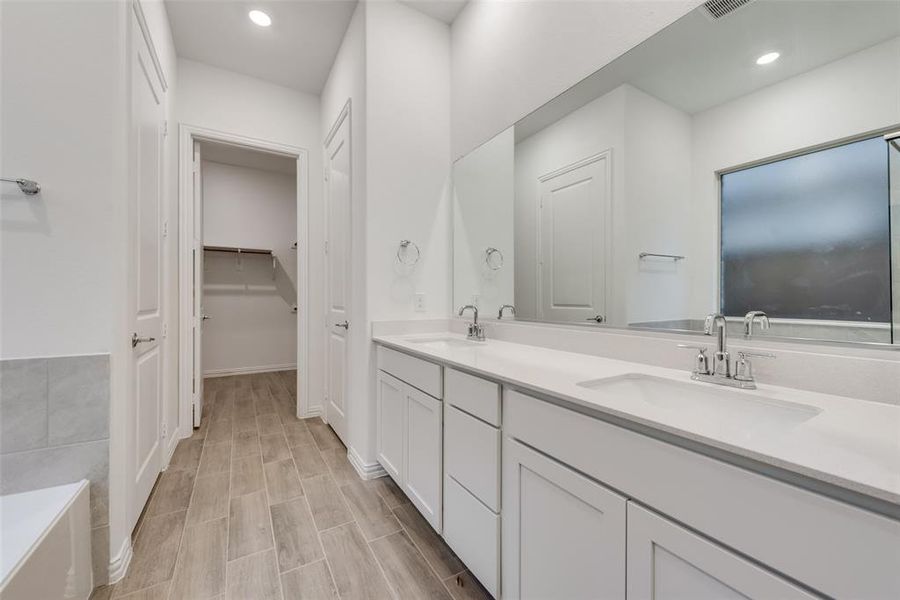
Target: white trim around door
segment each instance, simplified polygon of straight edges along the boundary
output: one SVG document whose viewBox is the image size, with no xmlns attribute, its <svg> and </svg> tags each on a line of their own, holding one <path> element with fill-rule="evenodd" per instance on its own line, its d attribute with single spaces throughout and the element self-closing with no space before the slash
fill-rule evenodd
<svg viewBox="0 0 900 600">
<path fill-rule="evenodd" d="M 296 175 L 298 234 L 297 300 L 298 304 L 297 367 L 297 417 L 311 416 L 308 365 L 310 316 L 309 306 L 309 153 L 307 149 L 243 136 L 183 123 L 179 126 L 179 251 L 178 255 L 179 273 L 179 428 L 178 435 L 185 438 L 191 434 L 192 428 L 181 426 L 193 422 L 193 398 L 192 387 L 194 372 L 192 357 L 192 292 L 193 281 L 192 234 L 194 226 L 193 181 L 193 145 L 196 140 L 231 145 L 295 158 L 297 162 Z"/>
</svg>

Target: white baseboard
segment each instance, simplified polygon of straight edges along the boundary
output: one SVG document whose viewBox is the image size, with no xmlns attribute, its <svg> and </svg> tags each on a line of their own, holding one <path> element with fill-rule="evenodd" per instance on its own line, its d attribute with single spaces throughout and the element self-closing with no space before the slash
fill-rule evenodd
<svg viewBox="0 0 900 600">
<path fill-rule="evenodd" d="M 211 378 L 228 376 L 280 371 L 297 370 L 297 364 L 280 364 L 278 365 L 270 365 L 250 367 L 244 367 L 224 369 L 215 369 L 206 371 L 202 374 L 204 378 Z"/>
<path fill-rule="evenodd" d="M 124 541 L 116 557 L 112 558 L 109 565 L 109 585 L 114 584 L 121 580 L 126 574 L 133 555 L 133 550 L 130 537 L 129 535 Z"/>
<path fill-rule="evenodd" d="M 387 476 L 387 473 L 380 463 L 376 462 L 366 464 L 361 458 L 352 446 L 348 448 L 348 459 L 360 477 L 365 480 L 374 479 Z"/>
<path fill-rule="evenodd" d="M 308 407 L 304 414 L 298 414 L 298 418 L 302 419 L 316 417 L 321 417 L 323 414 L 323 407 L 319 406 Z"/>
</svg>

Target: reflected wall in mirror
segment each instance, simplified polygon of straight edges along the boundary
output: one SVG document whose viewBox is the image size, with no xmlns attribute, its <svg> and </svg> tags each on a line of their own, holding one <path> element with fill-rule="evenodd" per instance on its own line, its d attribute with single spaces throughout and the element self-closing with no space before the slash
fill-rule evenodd
<svg viewBox="0 0 900 600">
<path fill-rule="evenodd" d="M 724 313 L 735 333 L 743 333 L 743 316 L 752 309 L 766 312 L 772 327 L 755 335 L 836 341 L 900 343 L 900 48 L 900 3 L 885 1 L 750 0 L 721 18 L 700 7 L 457 161 L 454 167 L 454 304 L 476 303 L 484 314 L 495 316 L 500 305 L 514 304 L 517 319 L 699 332 L 708 313 Z M 502 265 L 492 263 L 489 248 L 502 252 Z"/>
</svg>

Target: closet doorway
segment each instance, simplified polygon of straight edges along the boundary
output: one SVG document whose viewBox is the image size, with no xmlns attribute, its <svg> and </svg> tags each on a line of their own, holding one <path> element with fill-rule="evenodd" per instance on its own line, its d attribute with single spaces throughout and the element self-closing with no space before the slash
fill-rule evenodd
<svg viewBox="0 0 900 600">
<path fill-rule="evenodd" d="M 304 149 L 250 139 L 182 124 L 180 134 L 180 274 L 180 395 L 179 427 L 181 436 L 189 435 L 191 428 L 199 426 L 203 415 L 204 379 L 254 374 L 271 389 L 296 397 L 295 415 L 305 415 L 308 398 L 307 356 L 308 352 L 308 268 L 306 240 L 308 217 L 308 155 Z"/>
</svg>

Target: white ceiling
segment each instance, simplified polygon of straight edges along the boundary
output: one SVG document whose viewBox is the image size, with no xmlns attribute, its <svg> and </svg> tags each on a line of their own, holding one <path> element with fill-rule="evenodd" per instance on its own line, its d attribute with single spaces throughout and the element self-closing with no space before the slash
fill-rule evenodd
<svg viewBox="0 0 900 600">
<path fill-rule="evenodd" d="M 441 21 L 447 24 L 452 24 L 463 8 L 468 2 L 468 0 L 400 0 L 401 3 L 409 6 L 431 17 Z"/>
<path fill-rule="evenodd" d="M 357 0 L 247 0 L 166 0 L 166 6 L 178 56 L 255 77 L 312 94 L 321 92 L 356 5 Z M 255 26 L 246 15 L 250 9 L 261 9 L 272 17 L 272 26 L 265 28 Z"/>
<path fill-rule="evenodd" d="M 900 35 L 900 2 L 878 0 L 836 0 L 828 2 L 811 2 L 804 0 L 757 0 L 716 21 L 708 17 L 703 5 L 535 111 L 516 124 L 516 139 L 521 140 L 624 83 L 629 83 L 675 107 L 693 114 L 761 89 Z M 769 51 L 781 52 L 780 60 L 763 66 L 755 64 L 756 58 Z"/>
<path fill-rule="evenodd" d="M 296 172 L 296 159 L 281 155 L 225 144 L 209 142 L 202 142 L 200 151 L 202 160 L 242 167 L 281 173 L 292 174 Z"/>
</svg>

